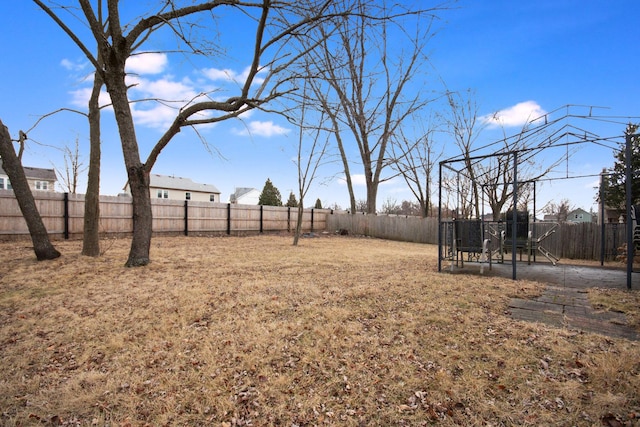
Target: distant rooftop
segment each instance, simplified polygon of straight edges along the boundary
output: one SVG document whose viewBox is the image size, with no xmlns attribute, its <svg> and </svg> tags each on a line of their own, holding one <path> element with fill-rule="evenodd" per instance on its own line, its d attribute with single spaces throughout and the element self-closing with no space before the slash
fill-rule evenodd
<svg viewBox="0 0 640 427">
<path fill-rule="evenodd" d="M 25 174 L 28 179 L 40 179 L 48 181 L 56 181 L 57 177 L 54 169 L 41 168 L 31 167 L 23 167 Z M 6 174 L 3 168 L 2 158 L 0 161 L 0 173 Z"/>
<path fill-rule="evenodd" d="M 168 189 L 185 190 L 196 191 L 206 193 L 213 193 L 220 194 L 220 191 L 214 185 L 197 183 L 188 178 L 170 176 L 155 174 L 150 174 L 150 186 L 159 188 Z"/>
</svg>

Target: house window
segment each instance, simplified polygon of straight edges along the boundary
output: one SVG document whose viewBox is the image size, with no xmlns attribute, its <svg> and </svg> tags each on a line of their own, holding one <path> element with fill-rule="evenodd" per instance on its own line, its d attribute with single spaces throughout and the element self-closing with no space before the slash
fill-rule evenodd
<svg viewBox="0 0 640 427">
<path fill-rule="evenodd" d="M 191 194 L 190 192 L 186 192 L 185 195 L 185 199 L 187 200 L 191 200 Z"/>
<path fill-rule="evenodd" d="M 158 189 L 157 192 L 157 198 L 161 198 L 168 199 L 168 190 L 164 190 Z"/>
<path fill-rule="evenodd" d="M 8 185 L 8 179 L 6 178 L 0 177 L 0 189 L 10 189 L 7 187 L 5 187 L 5 181 Z"/>
<path fill-rule="evenodd" d="M 40 190 L 47 191 L 48 189 L 48 182 L 46 181 L 36 181 L 35 184 L 35 188 L 36 190 Z"/>
<path fill-rule="evenodd" d="M 215 194 L 210 194 L 210 202 L 215 202 Z"/>
</svg>

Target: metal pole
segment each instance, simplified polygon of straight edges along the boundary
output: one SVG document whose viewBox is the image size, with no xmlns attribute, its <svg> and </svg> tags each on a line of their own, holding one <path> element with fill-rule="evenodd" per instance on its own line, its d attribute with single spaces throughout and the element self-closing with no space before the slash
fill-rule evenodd
<svg viewBox="0 0 640 427">
<path fill-rule="evenodd" d="M 69 193 L 65 191 L 64 196 L 64 239 L 67 240 L 69 239 Z"/>
<path fill-rule="evenodd" d="M 518 192 L 517 169 L 517 152 L 514 152 L 514 161 L 513 198 L 512 231 L 512 279 L 515 280 L 517 279 L 516 269 L 516 255 L 517 233 L 517 204 Z"/>
<path fill-rule="evenodd" d="M 601 231 L 600 235 L 601 239 L 600 250 L 600 263 L 602 267 L 604 265 L 605 251 L 605 241 L 606 237 L 605 230 L 605 204 L 604 199 L 605 177 L 604 170 L 601 174 L 600 187 L 600 223 Z"/>
<path fill-rule="evenodd" d="M 537 181 L 534 181 L 533 184 L 533 238 L 536 238 L 536 234 L 538 230 L 537 231 L 536 224 L 537 220 L 536 219 L 536 187 Z M 537 248 L 537 246 L 533 252 L 533 257 L 534 263 L 536 262 Z"/>
<path fill-rule="evenodd" d="M 260 205 L 260 220 L 259 231 L 261 235 L 263 232 L 264 227 L 263 226 L 263 205 Z"/>
<path fill-rule="evenodd" d="M 631 274 L 632 276 L 634 250 L 633 243 L 633 225 L 631 220 L 632 186 L 631 159 L 631 154 L 632 152 L 631 147 L 632 135 L 627 132 L 626 137 L 625 167 L 626 185 L 626 210 L 627 214 L 626 218 L 627 248 L 627 289 L 631 291 L 632 285 L 632 281 Z"/>
<path fill-rule="evenodd" d="M 439 166 L 439 173 L 438 184 L 439 182 L 438 191 L 438 272 L 442 271 L 441 270 L 442 264 L 442 206 L 442 164 L 440 161 Z"/>
<path fill-rule="evenodd" d="M 185 200 L 184 203 L 184 235 L 187 236 L 188 236 L 188 221 L 189 223 L 188 216 L 188 200 Z"/>
</svg>

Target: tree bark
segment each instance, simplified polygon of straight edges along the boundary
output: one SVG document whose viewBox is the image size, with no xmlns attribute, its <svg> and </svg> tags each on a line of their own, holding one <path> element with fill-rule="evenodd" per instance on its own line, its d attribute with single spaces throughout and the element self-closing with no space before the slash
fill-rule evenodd
<svg viewBox="0 0 640 427">
<path fill-rule="evenodd" d="M 297 208 L 297 215 L 296 226 L 294 236 L 293 246 L 297 246 L 298 244 L 299 238 L 302 231 L 303 214 L 304 212 L 303 202 L 302 197 Z"/>
<path fill-rule="evenodd" d="M 100 189 L 101 133 L 100 124 L 101 122 L 99 100 L 99 96 L 103 83 L 100 73 L 94 73 L 94 80 L 92 92 L 89 102 L 88 109 L 88 116 L 90 136 L 90 154 L 87 189 L 85 199 L 82 255 L 96 257 L 100 255 L 99 221 L 100 215 Z"/>
<path fill-rule="evenodd" d="M 143 266 L 150 262 L 150 249 L 152 234 L 152 214 L 149 185 L 150 181 L 149 171 L 141 161 L 134 122 L 127 93 L 124 70 L 127 53 L 117 51 L 116 46 L 127 49 L 123 44 L 116 43 L 114 47 L 109 46 L 103 56 L 106 66 L 104 76 L 104 82 L 110 95 L 112 103 L 122 147 L 128 182 L 132 197 L 133 215 L 133 232 L 132 241 L 128 258 L 124 265 L 128 267 Z"/>
<path fill-rule="evenodd" d="M 11 182 L 15 196 L 28 227 L 34 248 L 35 253 L 38 260 L 48 260 L 60 257 L 60 252 L 56 250 L 50 241 L 46 228 L 38 211 L 25 174 L 23 167 L 14 150 L 8 129 L 0 119 L 0 156 L 3 160 L 3 167 Z"/>
</svg>

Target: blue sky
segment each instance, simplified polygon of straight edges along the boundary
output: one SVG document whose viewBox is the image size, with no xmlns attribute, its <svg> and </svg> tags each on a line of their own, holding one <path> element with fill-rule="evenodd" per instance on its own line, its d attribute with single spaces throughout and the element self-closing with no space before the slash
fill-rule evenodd
<svg viewBox="0 0 640 427">
<path fill-rule="evenodd" d="M 482 116 L 500 112 L 504 127 L 484 130 L 479 143 L 486 143 L 520 129 L 523 119 L 554 110 L 568 104 L 604 107 L 593 110 L 599 115 L 640 117 L 640 31 L 635 20 L 640 9 L 638 0 L 540 0 L 534 1 L 462 0 L 441 16 L 438 33 L 428 45 L 432 68 L 421 78 L 436 91 L 443 90 L 440 79 L 453 91 L 473 90 Z M 3 66 L 0 70 L 0 117 L 13 135 L 31 128 L 41 116 L 61 108 L 84 109 L 90 68 L 78 49 L 45 14 L 29 1 L 0 2 L 0 25 L 4 32 L 0 44 Z M 279 115 L 256 112 L 238 120 L 202 129 L 210 146 L 207 150 L 192 131 L 184 131 L 172 141 L 156 163 L 153 173 L 181 176 L 219 187 L 225 202 L 237 186 L 261 188 L 269 177 L 285 199 L 297 188 L 297 170 L 292 160 L 297 146 L 297 130 Z M 137 95 L 185 98 L 206 88 L 219 87 L 221 96 L 245 70 L 247 62 L 235 52 L 228 52 L 228 59 L 209 64 L 195 63 L 161 55 L 148 55 L 142 60 L 129 63 L 129 69 L 137 74 Z M 78 137 L 82 155 L 88 164 L 88 131 L 86 118 L 66 111 L 45 119 L 28 135 L 38 143 L 29 142 L 23 163 L 28 166 L 65 168 L 61 152 L 53 147 L 72 146 Z M 103 153 L 101 194 L 118 195 L 127 180 L 113 117 L 106 111 L 103 115 Z M 595 177 L 541 183 L 537 208 L 550 200 L 569 199 L 573 205 L 589 210 L 593 205 Z M 348 206 L 348 192 L 332 164 L 320 169 L 305 202 L 310 206 L 319 197 L 325 205 Z M 609 148 L 593 146 L 581 148 L 555 175 L 592 175 L 613 164 L 613 155 Z M 170 119 L 167 109 L 136 106 L 136 122 L 143 159 Z M 378 207 L 388 200 L 413 200 L 409 190 L 398 178 L 380 186 Z M 601 136 L 621 135 L 624 126 L 589 120 L 575 124 Z M 219 28 L 236 39 L 238 52 L 247 41 L 239 24 Z M 356 187 L 356 198 L 365 199 L 365 187 L 361 184 Z M 452 146 L 446 135 L 440 135 L 447 150 Z M 362 170 L 352 169 L 352 173 L 361 174 Z"/>
</svg>

